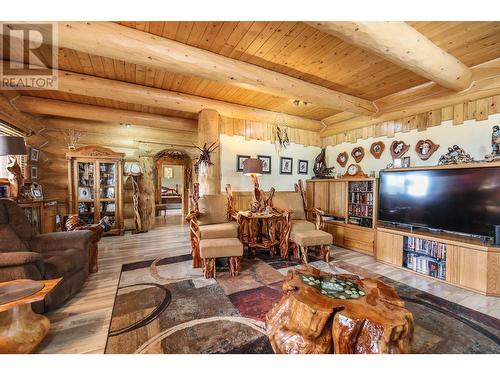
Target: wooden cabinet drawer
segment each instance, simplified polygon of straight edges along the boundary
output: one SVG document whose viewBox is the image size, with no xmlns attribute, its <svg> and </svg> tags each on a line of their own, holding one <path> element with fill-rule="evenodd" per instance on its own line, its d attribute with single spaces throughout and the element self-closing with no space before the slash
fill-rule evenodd
<svg viewBox="0 0 500 375">
<path fill-rule="evenodd" d="M 348 238 L 344 237 L 344 247 L 351 249 L 358 250 L 369 254 L 373 254 L 373 242 L 365 242 Z"/>
<path fill-rule="evenodd" d="M 331 224 L 327 224 L 326 227 L 326 231 L 331 234 L 332 234 L 333 238 L 333 242 L 335 245 L 342 246 L 344 245 L 344 227 L 340 225 Z"/>
<path fill-rule="evenodd" d="M 344 232 L 344 238 L 362 242 L 367 242 L 373 244 L 374 240 L 374 233 L 375 232 L 366 230 L 358 229 L 350 227 L 345 227 Z"/>
</svg>

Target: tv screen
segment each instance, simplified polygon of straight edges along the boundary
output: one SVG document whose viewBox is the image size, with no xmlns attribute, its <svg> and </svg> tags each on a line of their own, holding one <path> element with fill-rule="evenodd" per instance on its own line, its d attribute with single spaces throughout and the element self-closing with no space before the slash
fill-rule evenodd
<svg viewBox="0 0 500 375">
<path fill-rule="evenodd" d="M 405 224 L 462 233 L 493 237 L 495 232 L 494 225 L 500 225 L 500 167 L 489 167 L 485 168 L 477 168 L 395 171 L 381 171 L 379 185 L 378 220 L 388 222 Z"/>
</svg>

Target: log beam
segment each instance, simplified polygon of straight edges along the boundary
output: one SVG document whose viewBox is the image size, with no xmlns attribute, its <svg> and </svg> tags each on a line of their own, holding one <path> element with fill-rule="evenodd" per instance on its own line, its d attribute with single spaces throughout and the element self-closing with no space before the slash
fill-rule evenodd
<svg viewBox="0 0 500 375">
<path fill-rule="evenodd" d="M 422 34 L 404 22 L 385 21 L 381 22 L 336 22 L 326 21 L 324 22 L 309 22 L 310 25 L 322 31 L 333 35 L 347 42 L 367 50 L 371 51 L 403 68 L 411 71 L 454 91 L 466 90 L 471 84 L 472 76 L 471 70 L 456 58 L 439 47 Z"/>
<path fill-rule="evenodd" d="M 100 121 L 123 122 L 141 125 L 152 125 L 160 127 L 167 130 L 175 130 L 189 132 L 197 132 L 197 124 L 195 120 L 189 119 L 165 116 L 154 114 L 97 106 L 42 98 L 25 96 L 20 96 L 11 103 L 20 111 L 39 114 Z"/>
<path fill-rule="evenodd" d="M 59 47 L 67 48 L 96 55 L 185 75 L 189 75 L 229 85 L 290 99 L 297 99 L 315 104 L 322 107 L 329 108 L 367 115 L 375 113 L 376 109 L 371 101 L 333 90 L 254 65 L 171 40 L 134 29 L 111 22 L 64 22 L 59 25 Z"/>
</svg>

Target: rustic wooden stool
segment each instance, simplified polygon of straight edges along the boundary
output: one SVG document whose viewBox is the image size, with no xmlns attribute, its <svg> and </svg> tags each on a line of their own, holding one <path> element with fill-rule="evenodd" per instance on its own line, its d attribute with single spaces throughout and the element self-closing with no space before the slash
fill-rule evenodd
<svg viewBox="0 0 500 375">
<path fill-rule="evenodd" d="M 230 276 L 237 276 L 239 273 L 241 265 L 241 258 L 243 254 L 243 245 L 239 239 L 235 238 L 223 238 L 221 239 L 204 239 L 200 241 L 200 255 L 203 261 L 204 275 L 207 278 L 215 278 L 216 273 L 215 266 L 215 259 L 220 258 L 227 257 L 229 260 Z"/>
<path fill-rule="evenodd" d="M 307 253 L 308 247 L 316 246 L 320 246 L 322 256 L 325 262 L 329 262 L 329 252 L 330 246 L 333 242 L 333 236 L 329 233 L 319 230 L 306 230 L 304 231 L 296 232 L 292 232 L 290 236 L 291 241 L 295 243 L 294 256 L 298 258 L 298 253 L 297 248 L 300 249 L 301 256 L 304 264 L 308 264 Z"/>
</svg>

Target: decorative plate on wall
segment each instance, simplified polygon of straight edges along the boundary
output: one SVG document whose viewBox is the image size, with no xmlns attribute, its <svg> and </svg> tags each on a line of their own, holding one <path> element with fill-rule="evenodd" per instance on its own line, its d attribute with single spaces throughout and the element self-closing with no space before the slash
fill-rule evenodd
<svg viewBox="0 0 500 375">
<path fill-rule="evenodd" d="M 362 162 L 360 161 L 364 158 L 365 152 L 363 147 L 359 146 L 359 147 L 354 148 L 351 153 L 356 162 L 357 163 Z"/>
<path fill-rule="evenodd" d="M 340 165 L 341 167 L 345 167 L 346 165 L 348 160 L 348 156 L 347 152 L 343 152 L 339 154 L 336 160 Z"/>
<path fill-rule="evenodd" d="M 415 146 L 415 150 L 417 154 L 420 158 L 421 160 L 425 160 L 429 159 L 432 155 L 440 146 L 428 139 L 424 140 L 419 140 Z"/>
<path fill-rule="evenodd" d="M 385 144 L 381 141 L 372 143 L 370 148 L 370 152 L 376 159 L 380 159 L 380 158 L 382 154 L 385 149 Z"/>
<path fill-rule="evenodd" d="M 410 146 L 411 145 L 407 145 L 404 141 L 400 141 L 394 140 L 396 141 L 393 141 L 390 147 L 390 151 L 393 159 L 398 158 L 399 158 L 407 152 Z"/>
</svg>

